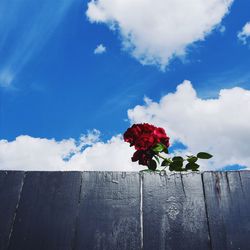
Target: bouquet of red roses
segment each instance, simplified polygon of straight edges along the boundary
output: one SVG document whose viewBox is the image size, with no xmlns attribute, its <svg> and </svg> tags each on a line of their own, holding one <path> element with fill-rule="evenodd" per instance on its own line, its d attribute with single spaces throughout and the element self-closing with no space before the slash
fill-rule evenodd
<svg viewBox="0 0 250 250">
<path fill-rule="evenodd" d="M 188 156 L 185 160 L 182 156 L 175 156 L 172 158 L 167 158 L 161 155 L 160 153 L 168 154 L 169 142 L 169 138 L 166 133 L 164 129 L 147 123 L 141 124 L 135 124 L 130 127 L 124 134 L 124 141 L 130 143 L 130 146 L 134 146 L 136 150 L 132 158 L 133 163 L 134 162 L 138 161 L 140 165 L 148 166 L 149 169 L 155 171 L 157 167 L 157 163 L 161 165 L 163 167 L 163 171 L 168 166 L 170 171 L 186 171 L 188 170 L 197 171 L 199 167 L 197 163 L 197 159 L 208 159 L 212 157 L 212 155 L 204 152 L 199 152 L 196 156 L 192 155 Z M 185 161 L 188 163 L 184 166 Z M 160 164 L 160 158 L 162 160 Z"/>
</svg>

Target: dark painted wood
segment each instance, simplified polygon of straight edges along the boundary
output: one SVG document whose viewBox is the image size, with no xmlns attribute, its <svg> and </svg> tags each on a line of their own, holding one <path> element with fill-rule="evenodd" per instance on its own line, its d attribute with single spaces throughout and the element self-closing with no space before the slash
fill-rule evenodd
<svg viewBox="0 0 250 250">
<path fill-rule="evenodd" d="M 12 235 L 10 241 L 9 250 L 71 250 L 73 245 L 77 213 L 79 206 L 79 196 L 81 180 L 81 173 L 73 172 L 28 172 L 26 176 L 20 201 L 15 221 Z"/>
<path fill-rule="evenodd" d="M 139 180 L 139 173 L 105 172 L 84 172 L 83 176 L 79 222 L 77 229 L 76 245 L 74 249 L 79 250 L 93 250 L 91 249 L 100 250 L 133 250 L 140 249 L 140 203 Z"/>
<path fill-rule="evenodd" d="M 203 174 L 206 201 L 209 220 L 210 232 L 212 240 L 212 246 L 214 250 L 229 249 L 249 249 L 250 243 L 250 190 L 250 174 L 248 170 L 241 173 L 235 171 L 233 172 L 207 172 Z"/>
<path fill-rule="evenodd" d="M 145 250 L 160 249 L 170 249 L 179 250 L 186 249 L 199 250 L 210 249 L 210 244 L 204 197 L 201 175 L 196 173 L 191 173 L 182 175 L 178 173 L 165 175 L 153 174 L 147 174 L 143 174 L 143 245 Z"/>
<path fill-rule="evenodd" d="M 25 172 L 11 171 L 1 171 L 0 174 L 0 250 L 6 250 L 8 245 L 9 238 L 14 220 L 16 208 L 17 208 L 23 181 L 24 173 Z"/>
<path fill-rule="evenodd" d="M 106 250 L 140 249 L 141 243 L 140 212 L 140 182 L 138 173 L 104 172 L 31 172 L 26 173 L 13 171 L 8 172 L 0 171 L 0 250 L 89 250 L 93 249 Z M 142 204 L 143 232 L 143 245 L 145 250 L 172 249 L 213 249 L 217 250 L 232 249 L 250 249 L 250 171 L 242 171 L 240 172 L 206 172 L 202 175 L 197 173 L 160 175 L 156 174 L 143 174 L 143 200 Z"/>
</svg>

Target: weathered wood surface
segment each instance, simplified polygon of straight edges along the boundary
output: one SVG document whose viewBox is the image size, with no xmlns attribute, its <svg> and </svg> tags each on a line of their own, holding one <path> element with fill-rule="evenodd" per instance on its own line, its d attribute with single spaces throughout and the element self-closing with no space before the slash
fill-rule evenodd
<svg viewBox="0 0 250 250">
<path fill-rule="evenodd" d="M 171 174 L 164 175 L 144 173 L 98 172 L 34 172 L 0 171 L 0 250 L 97 250 L 114 249 L 123 250 L 143 249 L 147 250 L 178 249 L 212 249 L 217 250 L 234 249 L 248 250 L 250 245 L 250 171 L 190 173 L 186 174 Z"/>
<path fill-rule="evenodd" d="M 149 174 L 143 175 L 143 245 L 145 250 L 160 249 L 188 249 L 198 249 L 210 249 L 210 245 L 203 191 L 201 175 L 194 173 L 182 175 L 178 173 L 169 175 Z"/>
<path fill-rule="evenodd" d="M 86 249 L 107 250 L 111 250 L 140 249 L 140 200 L 139 173 L 103 172 L 85 172 L 83 175 L 82 186 L 80 211 L 77 229 L 76 245 L 75 249 L 78 250 Z"/>
<path fill-rule="evenodd" d="M 203 174 L 205 193 L 209 223 L 212 247 L 216 250 L 225 249 L 250 249 L 250 171 L 245 171 L 243 172 L 208 172 Z"/>
<path fill-rule="evenodd" d="M 19 172 L 15 171 L 11 172 L 7 172 L 1 171 L 0 174 L 0 250 L 4 250 L 7 249 L 8 244 L 15 216 L 16 211 L 18 204 L 23 183 L 24 173 L 25 172 Z"/>
<path fill-rule="evenodd" d="M 77 216 L 81 177 L 80 173 L 74 172 L 31 172 L 26 174 L 25 180 L 19 205 L 17 212 L 8 250 L 57 250 L 71 250 L 75 232 L 76 216 Z"/>
</svg>

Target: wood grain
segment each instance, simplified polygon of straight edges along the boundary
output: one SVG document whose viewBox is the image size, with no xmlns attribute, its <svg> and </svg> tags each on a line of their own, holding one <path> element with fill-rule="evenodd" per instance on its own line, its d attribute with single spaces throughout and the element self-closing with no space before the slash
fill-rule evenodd
<svg viewBox="0 0 250 250">
<path fill-rule="evenodd" d="M 105 250 L 126 250 L 140 249 L 140 201 L 139 178 L 139 173 L 105 172 L 84 172 L 83 175 L 80 211 L 77 230 L 76 246 L 75 247 L 76 250 L 88 249 Z"/>
<path fill-rule="evenodd" d="M 79 196 L 81 180 L 81 174 L 76 172 L 28 172 L 26 176 L 20 201 L 15 221 L 12 235 L 10 241 L 9 250 L 71 250 L 73 243 L 75 231 L 76 218 L 78 211 Z"/>
<path fill-rule="evenodd" d="M 21 191 L 22 189 L 24 174 L 24 172 L 18 171 L 1 171 L 0 174 L 0 250 L 6 250 L 7 248 L 15 217 L 16 209 L 17 209 Z"/>
<path fill-rule="evenodd" d="M 203 174 L 205 193 L 209 222 L 212 246 L 214 250 L 227 249 L 249 249 L 250 241 L 250 216 L 249 212 L 250 206 L 250 175 L 249 171 L 244 171 L 241 173 L 237 171 L 230 172 L 207 172 Z"/>
<path fill-rule="evenodd" d="M 178 173 L 165 175 L 161 175 L 157 174 L 143 174 L 143 245 L 145 250 L 160 249 L 188 249 L 210 249 L 210 243 L 204 198 L 201 175 L 196 173 L 184 174 L 182 175 Z"/>
</svg>

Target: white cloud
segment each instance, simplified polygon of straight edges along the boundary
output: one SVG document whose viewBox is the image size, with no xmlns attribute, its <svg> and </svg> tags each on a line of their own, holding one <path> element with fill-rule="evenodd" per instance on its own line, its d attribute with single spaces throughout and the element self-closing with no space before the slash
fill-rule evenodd
<svg viewBox="0 0 250 250">
<path fill-rule="evenodd" d="M 91 0 L 88 4 L 88 8 L 86 14 L 91 22 L 104 23 L 108 25 L 110 29 L 119 31 L 122 41 L 123 48 L 131 53 L 131 55 L 144 64 L 155 64 L 164 69 L 172 58 L 185 55 L 187 50 L 187 46 L 197 41 L 202 40 L 220 23 L 222 19 L 228 12 L 233 0 L 211 0 L 207 1 L 201 0 L 194 0 L 190 1 L 182 0 L 143 0 L 118 0 L 114 1 L 110 0 Z"/>
<path fill-rule="evenodd" d="M 247 44 L 247 40 L 250 36 L 250 22 L 247 22 L 242 29 L 238 34 L 238 36 L 237 34 L 239 40 L 244 44 Z"/>
<path fill-rule="evenodd" d="M 107 143 L 101 142 L 96 143 L 91 147 L 86 148 L 81 154 L 77 154 L 73 157 L 69 163 L 69 168 L 73 169 L 77 168 L 80 170 L 89 170 L 102 171 L 106 170 L 113 171 L 137 171 L 146 168 L 141 166 L 136 163 L 131 162 L 131 156 L 133 155 L 134 149 L 130 148 L 128 144 L 124 142 L 121 135 L 118 135 L 111 138 Z"/>
<path fill-rule="evenodd" d="M 14 141 L 0 140 L 0 170 L 13 170 L 54 171 L 58 170 L 63 171 L 77 170 L 82 171 L 88 170 L 103 171 L 107 170 L 114 171 L 137 171 L 143 169 L 135 163 L 130 162 L 133 151 L 126 142 L 125 143 L 120 135 L 114 136 L 106 143 L 99 141 L 100 131 L 95 130 L 85 135 L 81 136 L 80 140 L 76 141 L 73 139 L 67 139 L 59 141 L 52 139 L 40 138 L 36 138 L 28 136 L 18 136 Z"/>
<path fill-rule="evenodd" d="M 95 54 L 102 54 L 106 52 L 106 47 L 102 44 L 100 44 L 95 48 L 94 53 Z"/>
<path fill-rule="evenodd" d="M 222 89 L 217 99 L 202 99 L 198 97 L 196 92 L 189 81 L 185 81 L 177 87 L 177 91 L 163 96 L 159 102 L 154 102 L 148 98 L 145 98 L 145 105 L 139 105 L 128 111 L 128 116 L 131 123 L 135 123 L 148 122 L 161 127 L 165 128 L 171 139 L 172 145 L 175 141 L 179 141 L 187 146 L 187 150 L 179 152 L 185 155 L 187 152 L 194 153 L 201 151 L 207 151 L 213 154 L 215 157 L 208 161 L 200 161 L 202 166 L 201 170 L 211 170 L 220 169 L 225 166 L 236 164 L 246 166 L 250 169 L 250 124 L 249 120 L 250 114 L 250 91 L 237 87 L 229 89 Z M 61 170 L 65 171 L 70 170 L 77 170 L 82 171 L 86 170 L 137 171 L 145 168 L 131 161 L 134 149 L 124 142 L 121 135 L 113 136 L 109 141 L 105 142 L 101 141 L 99 131 L 94 130 L 86 134 L 81 136 L 79 140 L 69 139 L 58 141 L 51 139 L 30 137 L 26 135 L 18 136 L 14 141 L 0 140 L 0 169 L 3 170 Z"/>
<path fill-rule="evenodd" d="M 237 87 L 230 89 L 221 89 L 218 99 L 201 99 L 197 96 L 196 92 L 189 81 L 185 81 L 177 87 L 177 91 L 166 95 L 158 102 L 154 102 L 146 98 L 146 105 L 138 106 L 128 111 L 128 116 L 132 123 L 148 122 L 165 128 L 171 139 L 171 142 L 180 141 L 188 147 L 188 151 L 195 153 L 199 151 L 206 151 L 211 152 L 214 156 L 211 161 L 202 161 L 203 169 L 217 169 L 227 165 L 236 164 L 250 167 L 250 124 L 249 120 L 250 114 L 250 91 Z"/>
<path fill-rule="evenodd" d="M 77 148 L 73 139 L 63 140 L 58 142 L 53 139 L 34 138 L 29 136 L 19 136 L 13 141 L 9 142 L 5 140 L 0 140 L 0 163 L 1 169 L 28 170 L 65 170 L 65 163 L 62 159 L 69 154 L 75 152 Z"/>
</svg>

